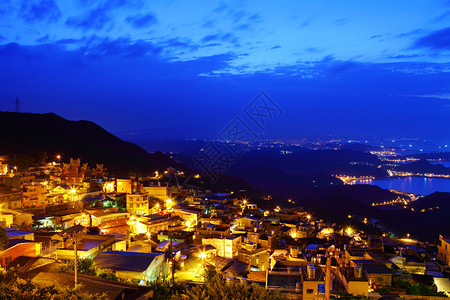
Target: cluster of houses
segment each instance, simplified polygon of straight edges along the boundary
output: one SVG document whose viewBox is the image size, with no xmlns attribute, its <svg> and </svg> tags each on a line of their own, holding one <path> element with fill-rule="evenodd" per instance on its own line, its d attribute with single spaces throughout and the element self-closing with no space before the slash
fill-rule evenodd
<svg viewBox="0 0 450 300">
<path fill-rule="evenodd" d="M 244 198 L 242 192 L 214 193 L 200 189 L 168 186 L 163 174 L 148 178 L 123 179 L 107 177 L 102 165 L 90 169 L 79 161 L 71 159 L 68 164 L 54 163 L 24 172 L 2 167 L 0 175 L 0 225 L 7 229 L 8 245 L 0 251 L 0 267 L 13 268 L 39 282 L 55 280 L 54 269 L 63 261 L 78 258 L 90 258 L 101 268 L 113 272 L 119 278 L 143 285 L 156 280 L 172 278 L 194 283 L 202 281 L 205 267 L 215 269 L 229 280 L 258 283 L 266 288 L 294 294 L 302 293 L 304 300 L 324 297 L 327 262 L 333 290 L 344 290 L 351 294 L 366 296 L 380 288 L 392 286 L 394 275 L 411 274 L 414 280 L 443 291 L 450 290 L 450 281 L 442 275 L 450 261 L 450 240 L 441 236 L 434 261 L 428 246 L 409 239 L 396 239 L 385 236 L 371 236 L 350 228 L 327 223 L 300 209 L 284 209 L 279 207 L 263 210 L 253 201 Z M 113 298 L 136 292 L 136 287 L 119 285 Z"/>
</svg>

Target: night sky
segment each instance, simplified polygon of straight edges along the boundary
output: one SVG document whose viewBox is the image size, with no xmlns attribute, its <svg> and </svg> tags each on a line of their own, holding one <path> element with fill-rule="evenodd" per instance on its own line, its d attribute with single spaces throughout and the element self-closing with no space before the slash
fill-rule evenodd
<svg viewBox="0 0 450 300">
<path fill-rule="evenodd" d="M 289 139 L 318 136 L 379 137 L 394 138 L 407 137 L 448 139 L 450 130 L 450 1 L 437 0 L 317 1 L 166 1 L 114 0 L 104 1 L 2 0 L 0 4 L 0 111 L 14 111 L 15 98 L 19 96 L 21 112 L 53 112 L 71 120 L 91 120 L 123 138 L 214 138 L 263 89 L 284 111 L 284 116 L 268 124 L 266 137 Z"/>
</svg>

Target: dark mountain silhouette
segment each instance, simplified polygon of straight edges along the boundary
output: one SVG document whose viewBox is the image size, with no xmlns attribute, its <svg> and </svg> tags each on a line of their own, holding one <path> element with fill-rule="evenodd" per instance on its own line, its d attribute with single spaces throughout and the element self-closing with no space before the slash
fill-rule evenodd
<svg viewBox="0 0 450 300">
<path fill-rule="evenodd" d="M 155 170 L 163 170 L 170 167 L 182 170 L 187 170 L 185 166 L 178 163 L 170 157 L 160 152 L 150 153 L 135 144 L 123 141 L 105 130 L 95 123 L 88 121 L 70 121 L 52 113 L 42 114 L 22 113 L 0 112 L 0 155 L 8 155 L 11 161 L 26 156 L 30 161 L 38 161 L 35 156 L 41 156 L 45 152 L 50 159 L 60 153 L 63 161 L 67 161 L 71 158 L 80 158 L 83 163 L 88 163 L 92 168 L 97 164 L 103 164 L 108 168 L 109 172 L 118 176 L 125 176 L 131 173 L 146 175 L 151 173 Z"/>
<path fill-rule="evenodd" d="M 410 157 L 414 157 L 422 159 L 427 159 L 440 160 L 438 159 L 445 160 L 450 160 L 450 152 L 439 152 L 435 153 L 423 153 L 408 155 Z"/>
<path fill-rule="evenodd" d="M 399 233 L 410 233 L 413 237 L 429 241 L 437 240 L 439 235 L 450 235 L 450 193 L 436 192 L 427 196 L 420 198 L 411 204 L 410 207 L 415 210 L 408 209 L 391 211 L 387 212 L 383 218 L 383 223 L 387 225 L 390 228 L 394 229 Z"/>
<path fill-rule="evenodd" d="M 421 174 L 428 173 L 450 175 L 450 168 L 446 168 L 446 167 L 440 164 L 435 165 L 424 159 L 423 159 L 416 161 L 406 164 L 399 166 L 394 170 L 399 171 L 406 172 L 421 173 Z"/>
<path fill-rule="evenodd" d="M 428 210 L 433 210 L 435 207 L 439 210 L 445 210 L 447 211 L 445 212 L 450 214 L 450 193 L 444 192 L 436 192 L 421 198 L 412 203 L 411 207 L 415 209 L 416 211 L 419 210 L 419 211 L 423 209 Z"/>
</svg>

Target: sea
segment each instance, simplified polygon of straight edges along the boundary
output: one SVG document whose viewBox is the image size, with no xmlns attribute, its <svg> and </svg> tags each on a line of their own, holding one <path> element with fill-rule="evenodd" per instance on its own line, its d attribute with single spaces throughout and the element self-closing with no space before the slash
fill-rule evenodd
<svg viewBox="0 0 450 300">
<path fill-rule="evenodd" d="M 353 184 L 369 184 L 376 185 L 384 189 L 395 190 L 411 193 L 424 196 L 431 194 L 435 192 L 450 192 L 450 179 L 446 178 L 438 178 L 436 177 L 432 178 L 426 177 L 413 176 L 409 177 L 394 177 L 371 180 L 354 181 Z"/>
</svg>

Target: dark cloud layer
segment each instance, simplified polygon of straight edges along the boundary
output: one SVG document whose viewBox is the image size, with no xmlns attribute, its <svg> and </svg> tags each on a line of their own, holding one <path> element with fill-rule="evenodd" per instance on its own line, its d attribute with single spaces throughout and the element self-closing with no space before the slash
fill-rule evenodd
<svg viewBox="0 0 450 300">
<path fill-rule="evenodd" d="M 445 87 L 450 78 L 450 73 L 443 73 L 443 68 L 450 69 L 449 64 L 409 63 L 375 64 L 336 60 L 332 54 L 317 62 L 299 62 L 298 66 L 289 66 L 266 70 L 250 75 L 225 75 L 214 77 L 198 76 L 229 68 L 230 62 L 237 57 L 232 52 L 188 61 L 168 62 L 161 58 L 161 46 L 142 40 L 118 39 L 114 40 L 91 36 L 79 40 L 69 39 L 39 46 L 22 46 L 16 43 L 0 46 L 0 63 L 5 70 L 15 70 L 15 72 L 0 72 L 0 82 L 9 88 L 0 90 L 0 99 L 13 99 L 17 96 L 23 99 L 24 111 L 42 112 L 53 111 L 71 119 L 90 119 L 113 131 L 171 127 L 176 122 L 183 125 L 183 130 L 153 130 L 154 134 L 170 137 L 211 137 L 226 124 L 261 90 L 265 90 L 287 112 L 279 124 L 268 130 L 268 134 L 285 138 L 308 135 L 325 135 L 334 130 L 344 134 L 357 134 L 382 132 L 388 135 L 407 135 L 410 131 L 416 136 L 438 135 L 448 132 L 450 126 L 443 99 L 411 98 L 406 95 L 427 95 Z M 190 42 L 179 38 L 166 43 L 173 46 L 190 47 Z M 433 115 L 433 122 L 416 122 L 428 114 Z M 191 136 L 185 136 L 184 132 L 192 132 Z M 166 111 L 169 105 L 170 113 L 159 113 Z"/>
<path fill-rule="evenodd" d="M 157 23 L 157 19 L 155 15 L 148 13 L 149 14 L 141 15 L 141 14 L 130 16 L 126 18 L 126 21 L 136 28 L 140 28 L 147 27 L 150 25 Z"/>
<path fill-rule="evenodd" d="M 28 22 L 45 21 L 57 21 L 61 17 L 61 13 L 56 3 L 52 0 L 27 0 L 22 2 L 20 9 L 20 15 L 24 20 Z"/>
<path fill-rule="evenodd" d="M 449 51 L 450 49 L 450 27 L 448 27 L 432 32 L 432 33 L 425 36 L 416 41 L 414 45 L 415 48 L 427 48 L 435 50 L 444 50 Z"/>
</svg>

